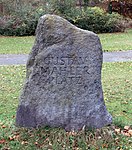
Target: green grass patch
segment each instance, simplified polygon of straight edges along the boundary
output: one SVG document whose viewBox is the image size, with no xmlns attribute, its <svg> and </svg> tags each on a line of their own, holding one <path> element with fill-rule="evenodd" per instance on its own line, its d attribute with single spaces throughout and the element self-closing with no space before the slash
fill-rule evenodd
<svg viewBox="0 0 132 150">
<path fill-rule="evenodd" d="M 107 51 L 109 52 L 113 51 L 132 50 L 132 40 L 131 42 L 132 36 L 132 29 L 128 29 L 125 33 L 117 33 L 99 34 L 99 38 L 100 37 L 103 49 L 103 51 Z M 0 39 L 0 54 L 28 54 L 30 52 L 34 42 L 34 36 L 20 37 L 7 37 L 1 36 Z"/>
<path fill-rule="evenodd" d="M 1 36 L 0 39 L 0 54 L 28 54 L 30 52 L 34 42 L 34 36 L 19 37 Z"/>
<path fill-rule="evenodd" d="M 119 63 L 105 63 L 103 64 L 102 75 L 102 80 L 104 93 L 104 97 L 105 101 L 110 113 L 111 113 L 114 118 L 114 120 L 116 123 L 121 122 L 123 126 L 124 125 L 128 125 L 132 124 L 132 102 L 132 93 L 131 89 L 132 85 L 132 63 L 130 62 L 124 62 Z"/>
<path fill-rule="evenodd" d="M 18 99 L 22 86 L 25 76 L 25 66 L 0 66 L 0 127 L 0 149 L 5 150 L 3 149 L 19 150 L 19 149 L 23 150 L 27 149 L 28 150 L 32 150 L 41 149 L 46 150 L 50 149 L 57 150 L 71 150 L 75 149 L 84 150 L 88 149 L 93 150 L 97 149 L 102 150 L 112 150 L 119 149 L 128 150 L 132 149 L 132 137 L 128 137 L 120 134 L 116 134 L 111 127 L 106 127 L 102 129 L 93 131 L 82 131 L 75 133 L 66 133 L 63 129 L 55 128 L 51 128 L 53 129 L 47 127 L 39 129 L 33 129 L 15 128 L 15 120 L 16 110 L 18 103 Z M 132 72 L 131 70 L 132 66 L 131 62 L 125 62 L 123 63 L 104 63 L 102 71 L 102 80 L 104 93 L 104 97 L 108 110 L 112 115 L 114 120 L 113 125 L 121 127 L 132 124 L 132 95 L 131 91 L 132 83 Z"/>
<path fill-rule="evenodd" d="M 99 35 L 102 45 L 104 53 L 105 52 L 120 51 L 132 50 L 132 29 L 128 29 L 130 30 L 126 30 L 126 32 L 122 33 L 115 33 L 99 34 Z"/>
</svg>

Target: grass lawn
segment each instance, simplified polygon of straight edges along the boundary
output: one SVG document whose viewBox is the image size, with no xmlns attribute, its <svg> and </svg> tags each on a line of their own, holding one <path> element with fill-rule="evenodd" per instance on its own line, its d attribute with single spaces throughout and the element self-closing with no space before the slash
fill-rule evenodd
<svg viewBox="0 0 132 150">
<path fill-rule="evenodd" d="M 9 37 L 1 36 L 0 39 L 0 54 L 28 54 L 30 52 L 34 42 L 34 36 L 18 37 Z"/>
<path fill-rule="evenodd" d="M 34 41 L 34 36 L 20 37 L 7 37 L 1 36 L 0 39 L 0 54 L 28 54 L 30 51 L 33 45 Z M 125 32 L 126 33 L 119 33 L 103 34 L 99 34 L 99 38 L 100 37 L 103 49 L 103 51 L 115 51 L 128 50 L 132 50 L 132 29 L 130 29 Z"/>
<path fill-rule="evenodd" d="M 132 69 L 131 71 L 132 66 L 131 62 L 125 62 L 123 63 L 107 63 L 103 64 L 102 74 L 102 78 L 104 93 L 104 97 L 108 110 L 113 116 L 113 125 L 110 127 L 104 127 L 103 129 L 91 131 L 86 130 L 86 131 L 83 130 L 77 133 L 71 132 L 70 133 L 66 132 L 62 129 L 55 128 L 53 129 L 46 127 L 42 129 L 32 129 L 16 128 L 14 124 L 15 120 L 16 109 L 18 104 L 18 99 L 20 91 L 25 75 L 25 66 L 0 66 L 0 127 L 0 149 L 5 150 L 9 150 L 7 149 L 14 150 L 36 150 L 40 149 L 47 150 L 88 150 L 86 149 L 95 150 L 132 150 L 132 137 L 129 137 L 117 132 L 115 132 L 115 128 L 119 127 L 123 132 L 123 127 L 126 125 L 132 125 L 132 92 L 130 88 L 132 87 Z"/>
<path fill-rule="evenodd" d="M 109 51 L 107 52 L 117 51 L 128 50 L 132 50 L 132 29 L 129 29 L 128 31 L 127 29 L 125 33 L 113 33 L 109 34 L 111 33 L 105 34 L 99 34 L 99 38 L 100 37 L 103 49 L 103 51 Z"/>
</svg>

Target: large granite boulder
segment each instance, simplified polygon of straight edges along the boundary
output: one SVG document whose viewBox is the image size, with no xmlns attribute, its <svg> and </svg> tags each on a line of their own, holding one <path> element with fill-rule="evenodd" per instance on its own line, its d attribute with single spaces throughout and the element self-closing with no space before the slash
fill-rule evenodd
<svg viewBox="0 0 132 150">
<path fill-rule="evenodd" d="M 36 38 L 35 43 L 29 56 L 27 64 L 27 74 L 25 84 L 22 93 L 20 97 L 20 102 L 17 110 L 16 123 L 18 126 L 27 127 L 38 127 L 42 126 L 61 127 L 65 128 L 68 131 L 74 130 L 76 131 L 81 129 L 85 126 L 95 128 L 100 128 L 106 125 L 111 124 L 112 120 L 111 115 L 107 111 L 104 101 L 103 96 L 101 81 L 102 55 L 102 50 L 101 46 L 100 41 L 97 35 L 92 32 L 86 31 L 78 28 L 73 25 L 64 19 L 58 16 L 54 15 L 45 15 L 40 18 L 37 28 L 36 33 Z"/>
</svg>

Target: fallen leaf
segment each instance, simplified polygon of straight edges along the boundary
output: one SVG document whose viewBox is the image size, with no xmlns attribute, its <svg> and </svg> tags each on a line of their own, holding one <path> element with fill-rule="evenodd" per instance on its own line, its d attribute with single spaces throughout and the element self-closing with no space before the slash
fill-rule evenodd
<svg viewBox="0 0 132 150">
<path fill-rule="evenodd" d="M 2 125 L 2 128 L 6 128 L 6 126 L 4 125 Z"/>
<path fill-rule="evenodd" d="M 2 150 L 9 150 L 11 149 L 6 147 Z"/>
<path fill-rule="evenodd" d="M 15 139 L 13 137 L 9 137 L 10 142 L 11 141 Z"/>
<path fill-rule="evenodd" d="M 126 101 L 124 101 L 123 104 L 128 104 L 128 102 Z"/>
<path fill-rule="evenodd" d="M 130 137 L 130 134 L 126 132 L 127 133 L 124 133 L 125 136 Z"/>
<path fill-rule="evenodd" d="M 98 139 L 101 139 L 101 136 L 99 136 Z"/>
<path fill-rule="evenodd" d="M 33 135 L 32 133 L 30 136 L 31 138 L 35 136 Z"/>
<path fill-rule="evenodd" d="M 132 129 L 127 132 L 132 136 Z"/>
<path fill-rule="evenodd" d="M 130 126 L 125 126 L 124 128 L 125 130 L 129 130 L 130 128 Z"/>
<path fill-rule="evenodd" d="M 104 144 L 103 143 L 102 148 L 108 148 L 108 144 Z"/>
<path fill-rule="evenodd" d="M 7 141 L 3 139 L 1 141 L 0 139 L 0 144 L 3 144 Z"/>
<path fill-rule="evenodd" d="M 49 142 L 49 145 L 52 146 L 52 144 L 53 143 Z"/>
<path fill-rule="evenodd" d="M 33 143 L 36 145 L 38 145 L 38 142 Z"/>
<path fill-rule="evenodd" d="M 130 137 L 130 134 L 127 132 L 121 131 L 121 134 L 125 136 Z"/>
<path fill-rule="evenodd" d="M 22 145 L 27 144 L 29 143 L 26 141 L 22 141 L 21 143 Z"/>
<path fill-rule="evenodd" d="M 67 132 L 67 135 L 71 136 L 70 135 L 74 136 L 78 133 L 77 132 L 71 131 L 72 132 Z"/>
<path fill-rule="evenodd" d="M 0 122 L 0 125 L 3 125 L 3 122 Z"/>
<path fill-rule="evenodd" d="M 19 139 L 20 135 L 14 135 L 13 138 L 17 140 Z"/>
<path fill-rule="evenodd" d="M 119 134 L 121 131 L 121 129 L 119 128 L 114 130 L 116 131 L 115 132 Z"/>
</svg>

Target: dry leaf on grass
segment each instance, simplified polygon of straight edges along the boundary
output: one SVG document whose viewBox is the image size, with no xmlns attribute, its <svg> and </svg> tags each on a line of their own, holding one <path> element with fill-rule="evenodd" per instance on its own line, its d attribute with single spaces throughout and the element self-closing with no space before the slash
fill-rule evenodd
<svg viewBox="0 0 132 150">
<path fill-rule="evenodd" d="M 0 144 L 3 144 L 7 142 L 5 141 L 7 140 L 3 139 L 1 141 L 0 139 Z"/>
<path fill-rule="evenodd" d="M 130 137 L 132 136 L 132 131 L 131 126 L 124 126 L 124 129 L 122 130 L 119 128 L 114 128 L 115 133 L 117 134 L 121 134 L 125 136 Z"/>
<path fill-rule="evenodd" d="M 10 142 L 11 141 L 15 139 L 13 137 L 9 137 Z"/>
<path fill-rule="evenodd" d="M 132 136 L 132 129 L 127 132 Z"/>
<path fill-rule="evenodd" d="M 115 132 L 119 134 L 121 131 L 121 129 L 119 128 L 115 128 Z"/>
<path fill-rule="evenodd" d="M 124 126 L 125 131 L 126 130 L 129 130 L 130 128 L 130 126 Z"/>
<path fill-rule="evenodd" d="M 26 141 L 22 141 L 21 143 L 22 145 L 27 144 L 29 143 Z"/>
<path fill-rule="evenodd" d="M 2 125 L 2 128 L 6 128 L 6 126 L 4 125 Z"/>
</svg>

